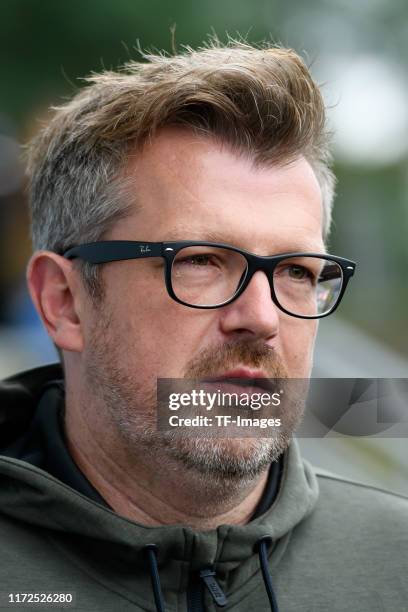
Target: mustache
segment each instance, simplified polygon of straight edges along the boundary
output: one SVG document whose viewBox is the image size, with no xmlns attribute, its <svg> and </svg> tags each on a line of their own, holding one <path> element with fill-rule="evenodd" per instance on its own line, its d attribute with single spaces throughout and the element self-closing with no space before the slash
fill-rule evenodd
<svg viewBox="0 0 408 612">
<path fill-rule="evenodd" d="M 212 345 L 204 349 L 187 364 L 184 374 L 184 378 L 189 379 L 193 379 L 205 377 L 215 377 L 221 373 L 242 365 L 251 368 L 262 369 L 268 378 L 288 378 L 288 372 L 276 350 L 269 346 L 259 339 L 253 341 L 246 339 L 241 339 L 236 341 L 219 345 Z"/>
</svg>

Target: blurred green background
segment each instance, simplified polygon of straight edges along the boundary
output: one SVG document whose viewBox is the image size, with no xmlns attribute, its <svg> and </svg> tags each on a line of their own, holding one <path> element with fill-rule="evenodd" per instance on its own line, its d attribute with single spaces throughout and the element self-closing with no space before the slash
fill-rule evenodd
<svg viewBox="0 0 408 612">
<path fill-rule="evenodd" d="M 358 271 L 337 315 L 322 322 L 316 357 L 316 376 L 407 376 L 408 368 L 408 274 L 408 3 L 404 0 L 308 0 L 208 0 L 204 2 L 144 0 L 2 0 L 0 8 L 0 343 L 0 376 L 51 359 L 55 355 L 30 304 L 25 288 L 24 271 L 30 248 L 22 166 L 18 163 L 19 146 L 36 132 L 52 104 L 59 104 L 82 86 L 81 77 L 104 68 L 114 68 L 132 58 L 138 58 L 137 41 L 144 48 L 172 50 L 173 26 L 176 47 L 198 45 L 214 30 L 222 41 L 239 33 L 252 42 L 270 39 L 298 50 L 308 62 L 317 81 L 322 84 L 334 137 L 335 169 L 339 184 L 329 251 L 358 261 Z M 389 483 L 399 469 L 401 477 L 394 484 L 400 488 L 406 480 L 405 443 L 394 457 L 390 449 L 366 451 L 370 444 L 367 440 L 357 446 L 373 468 L 373 477 Z M 309 448 L 312 459 L 315 446 Z"/>
</svg>

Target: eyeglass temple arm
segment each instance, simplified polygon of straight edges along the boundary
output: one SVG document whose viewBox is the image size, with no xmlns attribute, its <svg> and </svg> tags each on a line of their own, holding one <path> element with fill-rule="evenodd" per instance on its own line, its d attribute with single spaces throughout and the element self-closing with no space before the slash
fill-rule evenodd
<svg viewBox="0 0 408 612">
<path fill-rule="evenodd" d="M 131 241 L 100 241 L 98 242 L 85 244 L 71 248 L 64 252 L 63 256 L 68 259 L 80 258 L 92 264 L 105 263 L 122 260 L 162 256 L 163 247 L 163 243 L 158 243 Z"/>
</svg>

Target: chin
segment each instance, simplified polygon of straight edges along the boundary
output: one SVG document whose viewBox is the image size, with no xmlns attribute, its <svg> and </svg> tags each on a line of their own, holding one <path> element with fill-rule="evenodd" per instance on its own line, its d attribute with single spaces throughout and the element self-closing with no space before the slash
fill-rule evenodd
<svg viewBox="0 0 408 612">
<path fill-rule="evenodd" d="M 173 460 L 182 463 L 183 467 L 210 478 L 231 480 L 254 479 L 267 469 L 272 462 L 277 460 L 281 453 L 285 451 L 291 440 L 280 433 L 274 437 L 262 438 L 188 438 L 167 440 L 166 450 Z"/>
</svg>

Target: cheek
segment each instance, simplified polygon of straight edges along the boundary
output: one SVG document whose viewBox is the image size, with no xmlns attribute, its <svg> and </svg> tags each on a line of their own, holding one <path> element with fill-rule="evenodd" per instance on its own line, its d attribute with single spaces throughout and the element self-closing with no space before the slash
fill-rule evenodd
<svg viewBox="0 0 408 612">
<path fill-rule="evenodd" d="M 317 329 L 317 321 L 308 321 L 299 319 L 282 326 L 280 336 L 283 356 L 291 376 L 300 378 L 309 377 L 312 363 L 313 352 Z"/>
<path fill-rule="evenodd" d="M 188 352 L 193 343 L 194 333 L 191 316 L 187 309 L 173 301 L 168 295 L 160 271 L 150 277 L 150 282 L 146 282 L 147 273 L 129 267 L 125 270 L 121 269 L 120 273 L 112 268 L 109 271 L 109 291 L 105 305 L 105 316 L 106 328 L 105 341 L 109 340 L 110 346 L 114 346 L 114 354 L 130 375 L 135 375 L 146 384 L 151 384 L 158 377 L 179 376 L 180 363 L 183 367 L 183 355 Z M 106 316 L 111 312 L 111 317 Z"/>
<path fill-rule="evenodd" d="M 118 341 L 124 343 L 123 353 L 125 358 L 129 360 L 129 367 L 138 372 L 138 376 L 146 381 L 155 381 L 157 377 L 170 377 L 178 378 L 182 376 L 186 364 L 205 342 L 209 332 L 207 319 L 194 310 L 182 306 L 171 300 L 167 295 L 165 299 L 154 299 L 147 295 L 145 300 L 138 300 L 131 311 L 122 306 L 118 324 Z"/>
</svg>

